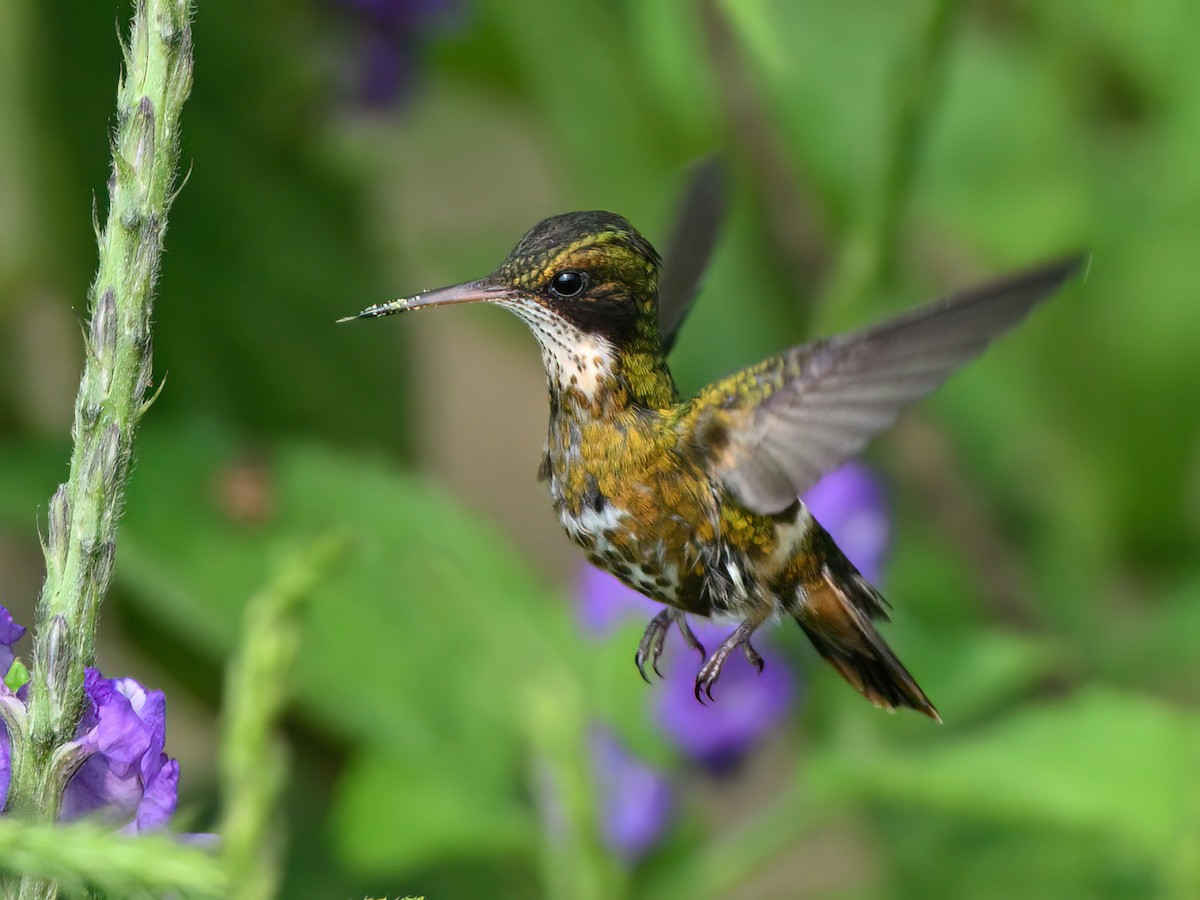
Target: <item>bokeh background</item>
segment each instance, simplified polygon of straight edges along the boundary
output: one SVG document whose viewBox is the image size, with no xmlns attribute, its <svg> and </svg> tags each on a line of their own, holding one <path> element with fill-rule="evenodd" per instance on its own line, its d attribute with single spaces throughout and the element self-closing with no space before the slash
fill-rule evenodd
<svg viewBox="0 0 1200 900">
<path fill-rule="evenodd" d="M 285 896 L 588 897 L 1200 897 L 1200 427 L 1200 320 L 1195 259 L 1200 237 L 1200 81 L 1192 7 L 1183 1 L 819 0 L 274 0 L 256 4 L 199 3 L 194 94 L 185 109 L 182 154 L 190 173 L 172 213 L 156 313 L 155 370 L 166 385 L 143 425 L 101 637 L 101 668 L 168 691 L 168 751 L 182 760 L 181 830 L 211 827 L 222 666 L 239 636 L 241 608 L 282 553 L 328 531 L 348 535 L 353 549 L 313 597 L 286 727 L 295 775 L 287 792 Z M 706 287 L 671 360 L 684 391 L 813 335 L 855 325 L 988 275 L 1080 247 L 1091 252 L 1089 273 L 876 444 L 867 455 L 891 538 L 879 581 L 896 608 L 887 636 L 940 708 L 946 724 L 872 710 L 786 626 L 770 640 L 792 682 L 785 709 L 717 760 L 672 735 L 631 661 L 643 620 L 627 617 L 598 633 L 578 611 L 590 584 L 534 478 L 547 412 L 539 354 L 522 325 L 489 308 L 334 327 L 333 319 L 382 300 L 489 272 L 534 221 L 568 209 L 619 210 L 662 246 L 691 162 L 714 151 L 726 162 L 731 203 Z M 42 573 L 36 527 L 65 468 L 87 288 L 95 262 L 91 198 L 103 198 L 123 3 L 7 1 L 0 5 L 0 601 L 28 624 Z"/>
</svg>

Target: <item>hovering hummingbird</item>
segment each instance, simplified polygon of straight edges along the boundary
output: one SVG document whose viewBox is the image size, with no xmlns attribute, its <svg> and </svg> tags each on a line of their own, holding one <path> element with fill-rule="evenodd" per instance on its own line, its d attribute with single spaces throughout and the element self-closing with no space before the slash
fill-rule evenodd
<svg viewBox="0 0 1200 900">
<path fill-rule="evenodd" d="M 590 561 L 666 607 L 649 622 L 634 659 L 644 679 L 648 663 L 654 672 L 672 623 L 704 660 L 694 682 L 696 698 L 709 697 L 729 655 L 739 650 L 761 671 L 763 663 L 750 638 L 765 621 L 786 615 L 795 619 L 819 653 L 877 707 L 910 707 L 941 721 L 936 709 L 878 632 L 872 620 L 887 620 L 886 601 L 852 564 L 799 498 L 823 475 L 857 454 L 907 406 L 929 393 L 1063 284 L 1082 265 L 1079 256 L 1056 261 L 958 293 L 867 328 L 798 346 L 716 382 L 685 401 L 677 390 L 666 360 L 704 265 L 670 263 L 660 285 L 661 260 L 653 246 L 622 216 L 598 210 L 555 215 L 532 227 L 497 270 L 481 279 L 370 307 L 342 322 L 463 303 L 487 302 L 511 310 L 527 324 L 540 344 L 549 387 L 549 428 L 538 478 L 547 482 L 561 524 Z M 731 634 L 710 656 L 692 631 L 686 614 L 738 621 Z M 698 206 L 718 202 L 697 194 Z"/>
</svg>

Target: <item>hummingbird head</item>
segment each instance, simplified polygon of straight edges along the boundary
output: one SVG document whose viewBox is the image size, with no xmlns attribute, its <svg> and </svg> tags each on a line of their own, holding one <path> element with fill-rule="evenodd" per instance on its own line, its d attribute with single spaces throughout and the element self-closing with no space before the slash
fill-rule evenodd
<svg viewBox="0 0 1200 900">
<path fill-rule="evenodd" d="M 498 282 L 512 291 L 507 301 L 501 303 L 523 318 L 535 332 L 560 320 L 572 330 L 610 342 L 618 352 L 643 338 L 645 330 L 657 333 L 657 294 L 660 259 L 653 246 L 622 217 L 605 211 L 572 212 L 547 219 L 534 226 L 522 239 L 499 268 L 487 280 Z"/>
<path fill-rule="evenodd" d="M 657 303 L 660 257 L 651 244 L 622 216 L 602 211 L 571 212 L 549 218 L 532 227 L 498 268 L 483 278 L 371 307 L 347 319 L 370 318 L 438 306 L 485 301 L 511 310 L 528 325 L 541 346 L 552 391 L 578 390 L 591 401 L 603 388 L 623 388 L 642 399 L 658 402 L 659 391 L 639 382 L 659 378 L 665 366 L 659 329 Z"/>
</svg>

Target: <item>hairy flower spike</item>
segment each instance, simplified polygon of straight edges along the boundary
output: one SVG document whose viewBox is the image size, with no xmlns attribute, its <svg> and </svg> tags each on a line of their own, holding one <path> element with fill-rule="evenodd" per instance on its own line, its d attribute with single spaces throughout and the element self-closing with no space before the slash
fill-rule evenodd
<svg viewBox="0 0 1200 900">
<path fill-rule="evenodd" d="M 21 816 L 55 820 L 63 793 L 62 772 L 52 763 L 55 751 L 74 739 L 79 716 L 84 710 L 84 672 L 93 661 L 98 608 L 111 580 L 114 541 L 136 426 L 146 407 L 143 393 L 151 377 L 150 340 L 153 293 L 175 178 L 181 106 L 190 91 L 192 67 L 190 27 L 192 0 L 137 0 L 128 40 L 123 46 L 125 68 L 119 84 L 107 212 L 100 232 L 98 269 L 88 295 L 91 299 L 88 350 L 75 406 L 74 440 L 69 479 L 51 502 L 46 578 L 39 601 L 36 645 L 29 688 L 30 760 L 15 768 L 8 806 Z"/>
</svg>

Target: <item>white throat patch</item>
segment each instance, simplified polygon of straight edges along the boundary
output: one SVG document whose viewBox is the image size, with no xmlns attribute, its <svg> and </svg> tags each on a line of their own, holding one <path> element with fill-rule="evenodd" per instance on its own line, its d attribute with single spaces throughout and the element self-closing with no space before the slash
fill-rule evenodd
<svg viewBox="0 0 1200 900">
<path fill-rule="evenodd" d="M 615 352 L 611 344 L 603 338 L 583 332 L 569 322 L 552 314 L 536 303 L 519 301 L 514 303 L 502 303 L 525 321 L 539 342 L 548 379 L 562 391 L 574 388 L 590 401 L 595 399 L 599 387 L 612 374 L 615 361 Z"/>
</svg>

